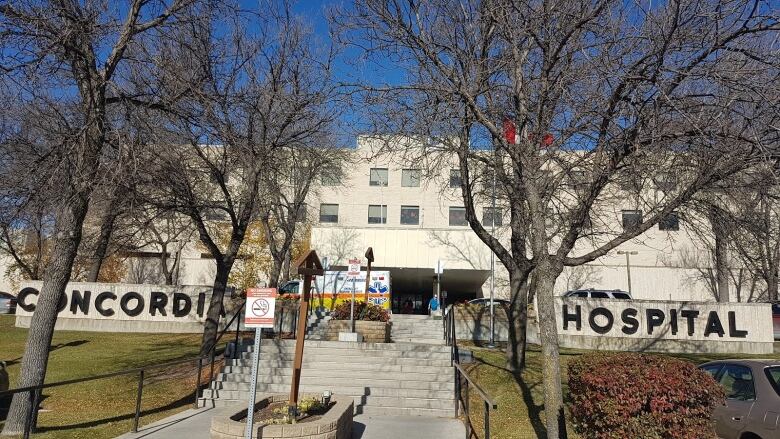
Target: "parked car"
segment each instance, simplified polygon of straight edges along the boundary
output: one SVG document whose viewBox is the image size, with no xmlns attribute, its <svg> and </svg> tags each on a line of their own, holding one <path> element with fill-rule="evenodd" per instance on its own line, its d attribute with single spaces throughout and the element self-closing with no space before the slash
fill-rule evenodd
<svg viewBox="0 0 780 439">
<path fill-rule="evenodd" d="M 780 303 L 772 303 L 772 313 L 774 333 L 774 340 L 780 340 Z"/>
<path fill-rule="evenodd" d="M 631 300 L 632 298 L 629 292 L 618 290 L 585 289 L 584 289 L 578 290 L 570 290 L 563 294 L 563 297 L 573 297 L 597 299 L 614 299 Z"/>
<path fill-rule="evenodd" d="M 468 302 L 471 305 L 479 305 L 489 307 L 490 305 L 490 298 L 476 298 L 478 299 L 473 299 Z M 508 308 L 510 305 L 510 301 L 503 299 L 497 299 L 493 298 L 494 308 L 503 307 Z"/>
<path fill-rule="evenodd" d="M 772 439 L 780 437 L 780 360 L 720 360 L 702 364 L 699 368 L 708 373 L 725 388 L 726 403 L 716 408 L 713 415 L 716 424 L 716 432 L 721 439 Z"/>
<path fill-rule="evenodd" d="M 11 295 L 7 293 L 0 292 L 0 314 L 15 314 L 17 305 L 17 301 L 16 297 Z"/>
</svg>

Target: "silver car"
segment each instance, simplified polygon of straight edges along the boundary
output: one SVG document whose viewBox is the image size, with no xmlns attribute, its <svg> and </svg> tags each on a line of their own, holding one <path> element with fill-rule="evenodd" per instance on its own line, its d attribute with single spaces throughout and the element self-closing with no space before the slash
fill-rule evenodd
<svg viewBox="0 0 780 439">
<path fill-rule="evenodd" d="M 725 404 L 716 408 L 713 414 L 716 424 L 716 432 L 721 439 L 780 439 L 780 360 L 721 360 L 702 364 L 699 368 L 707 372 L 724 387 L 726 394 Z"/>
<path fill-rule="evenodd" d="M 17 305 L 17 301 L 15 297 L 7 293 L 0 292 L 0 314 L 15 314 Z"/>
</svg>

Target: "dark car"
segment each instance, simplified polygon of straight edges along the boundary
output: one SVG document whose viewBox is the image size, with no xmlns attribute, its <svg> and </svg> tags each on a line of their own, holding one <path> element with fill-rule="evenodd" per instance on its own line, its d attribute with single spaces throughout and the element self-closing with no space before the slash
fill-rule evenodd
<svg viewBox="0 0 780 439">
<path fill-rule="evenodd" d="M 597 299 L 612 299 L 631 300 L 632 298 L 629 292 L 618 290 L 585 289 L 584 289 L 578 290 L 570 290 L 563 294 L 563 297 L 571 297 Z"/>
<path fill-rule="evenodd" d="M 17 301 L 16 297 L 4 292 L 0 292 L 0 314 L 15 314 L 17 305 Z"/>
<path fill-rule="evenodd" d="M 780 340 L 780 303 L 772 303 L 772 313 L 774 333 L 774 340 Z"/>
<path fill-rule="evenodd" d="M 726 403 L 716 407 L 713 413 L 718 437 L 724 439 L 777 439 L 780 435 L 780 360 L 721 360 L 702 364 L 699 368 L 708 373 L 723 386 L 726 394 Z"/>
</svg>

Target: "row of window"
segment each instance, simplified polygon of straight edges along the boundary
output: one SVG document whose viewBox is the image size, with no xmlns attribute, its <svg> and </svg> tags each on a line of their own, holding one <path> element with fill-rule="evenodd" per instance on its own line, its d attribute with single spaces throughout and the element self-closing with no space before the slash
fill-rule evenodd
<svg viewBox="0 0 780 439">
<path fill-rule="evenodd" d="M 420 206 L 401 205 L 399 221 L 401 225 L 420 225 Z M 368 205 L 368 224 L 387 224 L 387 205 Z M 338 223 L 339 208 L 339 204 L 320 204 L 320 223 Z M 464 207 L 449 207 L 449 226 L 467 226 L 466 211 Z M 502 215 L 500 210 L 487 207 L 483 209 L 483 214 L 482 223 L 486 226 L 492 226 L 494 221 L 496 226 L 502 226 Z"/>
<path fill-rule="evenodd" d="M 402 205 L 400 211 L 400 217 L 399 221 L 401 225 L 420 225 L 420 206 Z M 320 204 L 319 223 L 338 223 L 339 213 L 339 204 Z M 368 224 L 387 224 L 387 205 L 368 205 Z M 643 212 L 639 210 L 622 210 L 622 225 L 625 230 L 637 227 L 643 223 Z M 487 226 L 503 226 L 502 211 L 497 208 L 485 207 L 483 211 L 482 225 Z M 449 207 L 449 226 L 467 226 L 466 209 L 462 207 Z M 658 223 L 659 230 L 666 231 L 679 231 L 679 216 L 677 212 L 672 212 Z"/>
<path fill-rule="evenodd" d="M 369 185 L 374 186 L 387 187 L 389 184 L 389 172 L 388 168 L 370 168 Z M 421 177 L 421 169 L 402 169 L 401 187 L 420 187 Z M 341 184 L 339 176 L 335 175 L 327 175 L 323 174 L 321 178 L 321 182 L 323 186 L 337 186 Z M 460 169 L 450 169 L 450 175 L 449 186 L 455 188 L 460 186 Z"/>
</svg>

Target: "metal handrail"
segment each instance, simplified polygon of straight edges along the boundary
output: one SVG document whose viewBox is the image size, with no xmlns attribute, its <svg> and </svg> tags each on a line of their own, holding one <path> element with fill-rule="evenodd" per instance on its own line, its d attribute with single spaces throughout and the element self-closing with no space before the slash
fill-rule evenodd
<svg viewBox="0 0 780 439">
<path fill-rule="evenodd" d="M 455 405 L 456 417 L 460 415 L 461 402 L 463 405 L 463 410 L 466 418 L 465 422 L 466 426 L 466 439 L 471 439 L 474 434 L 472 427 L 469 405 L 469 386 L 473 386 L 483 401 L 483 409 L 484 439 L 490 439 L 490 410 L 495 410 L 499 407 L 496 402 L 471 378 L 467 372 L 460 364 L 460 357 L 457 342 L 457 337 L 455 325 L 455 316 L 454 309 L 451 305 L 446 315 L 445 334 L 447 345 L 451 346 L 451 364 L 454 368 L 455 388 Z M 465 387 L 466 398 L 463 397 L 463 388 Z M 465 378 L 465 382 L 463 385 L 460 378 Z"/>
<path fill-rule="evenodd" d="M 25 426 L 23 434 L 23 439 L 29 439 L 31 432 L 37 423 L 37 407 L 42 389 L 52 388 L 127 375 L 138 374 L 138 381 L 136 401 L 132 432 L 138 431 L 145 374 L 147 370 L 162 368 L 197 361 L 198 365 L 197 380 L 194 392 L 195 401 L 193 405 L 197 406 L 201 382 L 203 360 L 210 359 L 211 373 L 211 379 L 214 379 L 214 372 L 215 356 L 218 344 L 221 339 L 241 313 L 243 309 L 243 303 L 230 320 L 218 334 L 208 353 L 200 356 L 158 364 L 151 365 L 86 377 L 78 378 L 33 386 L 22 387 L 0 391 L 0 397 L 10 396 L 19 393 L 30 392 L 30 399 L 31 403 L 30 410 L 25 421 Z M 240 320 L 235 329 L 238 337 Z M 234 352 L 238 350 L 237 344 L 234 348 Z"/>
</svg>

